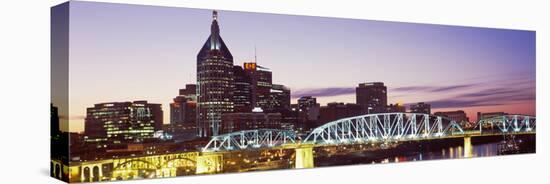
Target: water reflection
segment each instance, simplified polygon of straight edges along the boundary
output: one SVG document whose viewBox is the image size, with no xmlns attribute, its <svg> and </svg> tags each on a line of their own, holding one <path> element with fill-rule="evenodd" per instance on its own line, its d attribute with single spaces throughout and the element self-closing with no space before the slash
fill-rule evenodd
<svg viewBox="0 0 550 184">
<path fill-rule="evenodd" d="M 392 158 L 386 158 L 373 161 L 370 163 L 393 163 L 409 161 L 434 160 L 441 159 L 445 159 L 464 158 L 464 150 L 462 146 L 456 146 L 454 147 L 445 148 L 438 151 L 429 151 L 412 153 L 408 155 L 401 156 L 397 156 Z M 473 148 L 473 157 L 477 157 L 494 156 L 498 155 L 498 143 L 492 143 L 488 144 L 474 145 Z"/>
</svg>

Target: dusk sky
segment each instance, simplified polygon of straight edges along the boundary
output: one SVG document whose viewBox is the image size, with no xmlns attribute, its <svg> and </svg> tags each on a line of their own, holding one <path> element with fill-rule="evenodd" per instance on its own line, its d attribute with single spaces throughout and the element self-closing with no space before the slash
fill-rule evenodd
<svg viewBox="0 0 550 184">
<path fill-rule="evenodd" d="M 312 95 L 323 105 L 329 102 L 355 103 L 355 88 L 359 83 L 379 81 L 388 86 L 388 102 L 409 104 L 419 102 L 432 103 L 432 112 L 447 110 L 466 110 L 471 121 L 476 120 L 476 112 L 504 111 L 510 113 L 535 115 L 535 31 L 525 31 L 388 22 L 364 20 L 219 11 L 220 34 L 234 57 L 234 64 L 241 65 L 254 59 L 254 48 L 257 47 L 257 63 L 273 70 L 273 83 L 282 84 L 291 89 L 294 104 L 299 96 Z M 162 104 L 165 123 L 169 123 L 169 104 L 185 84 L 196 83 L 196 55 L 209 35 L 212 10 L 99 3 L 72 1 L 70 12 L 70 65 L 69 72 L 70 106 L 69 131 L 82 131 L 86 108 L 98 103 L 143 100 Z"/>
</svg>

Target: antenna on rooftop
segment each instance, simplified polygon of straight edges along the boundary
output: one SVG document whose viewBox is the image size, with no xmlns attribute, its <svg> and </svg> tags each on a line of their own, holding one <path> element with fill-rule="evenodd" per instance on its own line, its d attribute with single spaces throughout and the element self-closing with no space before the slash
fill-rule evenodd
<svg viewBox="0 0 550 184">
<path fill-rule="evenodd" d="M 254 63 L 257 63 L 257 53 L 256 44 L 254 47 Z"/>
</svg>

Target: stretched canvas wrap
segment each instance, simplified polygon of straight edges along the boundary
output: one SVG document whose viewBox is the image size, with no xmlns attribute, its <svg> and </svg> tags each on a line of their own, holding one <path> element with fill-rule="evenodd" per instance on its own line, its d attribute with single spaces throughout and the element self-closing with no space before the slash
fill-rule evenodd
<svg viewBox="0 0 550 184">
<path fill-rule="evenodd" d="M 469 27 L 318 17 L 136 5 L 72 1 L 52 7 L 51 13 L 51 176 L 69 183 L 160 178 L 180 176 L 321 167 L 342 165 L 391 163 L 504 155 L 536 152 L 535 67 L 535 31 Z"/>
</svg>

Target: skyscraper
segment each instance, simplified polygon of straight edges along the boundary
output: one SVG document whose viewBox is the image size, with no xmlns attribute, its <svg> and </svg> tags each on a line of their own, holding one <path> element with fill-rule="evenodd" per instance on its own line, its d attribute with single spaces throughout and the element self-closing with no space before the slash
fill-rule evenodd
<svg viewBox="0 0 550 184">
<path fill-rule="evenodd" d="M 217 20 L 218 16 L 216 11 L 213 11 L 213 18 L 211 26 L 211 33 L 202 47 L 197 56 L 197 91 L 198 111 L 197 124 L 199 137 L 207 137 L 218 134 L 221 121 L 221 114 L 229 112 L 233 112 L 233 64 L 233 59 L 232 55 L 220 36 L 220 31 Z"/>
<path fill-rule="evenodd" d="M 271 88 L 272 88 L 272 73 L 270 69 L 257 65 L 255 73 L 256 83 L 255 93 L 256 93 L 256 102 L 255 106 L 257 107 L 261 107 L 263 109 L 267 109 L 269 108 Z"/>
<path fill-rule="evenodd" d="M 234 96 L 233 100 L 234 104 L 234 112 L 250 112 L 255 107 L 260 107 L 265 112 L 276 112 L 283 113 L 290 110 L 290 89 L 284 85 L 276 84 L 272 84 L 272 72 L 267 68 L 259 66 L 254 62 L 253 62 L 243 64 L 244 68 L 237 65 L 234 66 Z"/>
<path fill-rule="evenodd" d="M 233 93 L 234 112 L 251 112 L 254 105 L 253 100 L 252 79 L 250 75 L 240 66 L 234 65 L 234 84 L 235 88 Z"/>
<path fill-rule="evenodd" d="M 369 83 L 360 83 L 358 87 L 356 87 L 356 103 L 360 105 L 365 113 L 384 112 L 386 108 L 387 104 L 387 87 L 381 82 L 373 82 Z"/>
<path fill-rule="evenodd" d="M 269 109 L 270 101 L 270 95 L 272 88 L 272 73 L 270 69 L 258 65 L 254 62 L 255 63 L 244 63 L 244 70 L 248 76 L 250 76 L 251 83 L 252 97 L 252 103 L 253 107 L 259 107 L 263 109 Z"/>
</svg>

